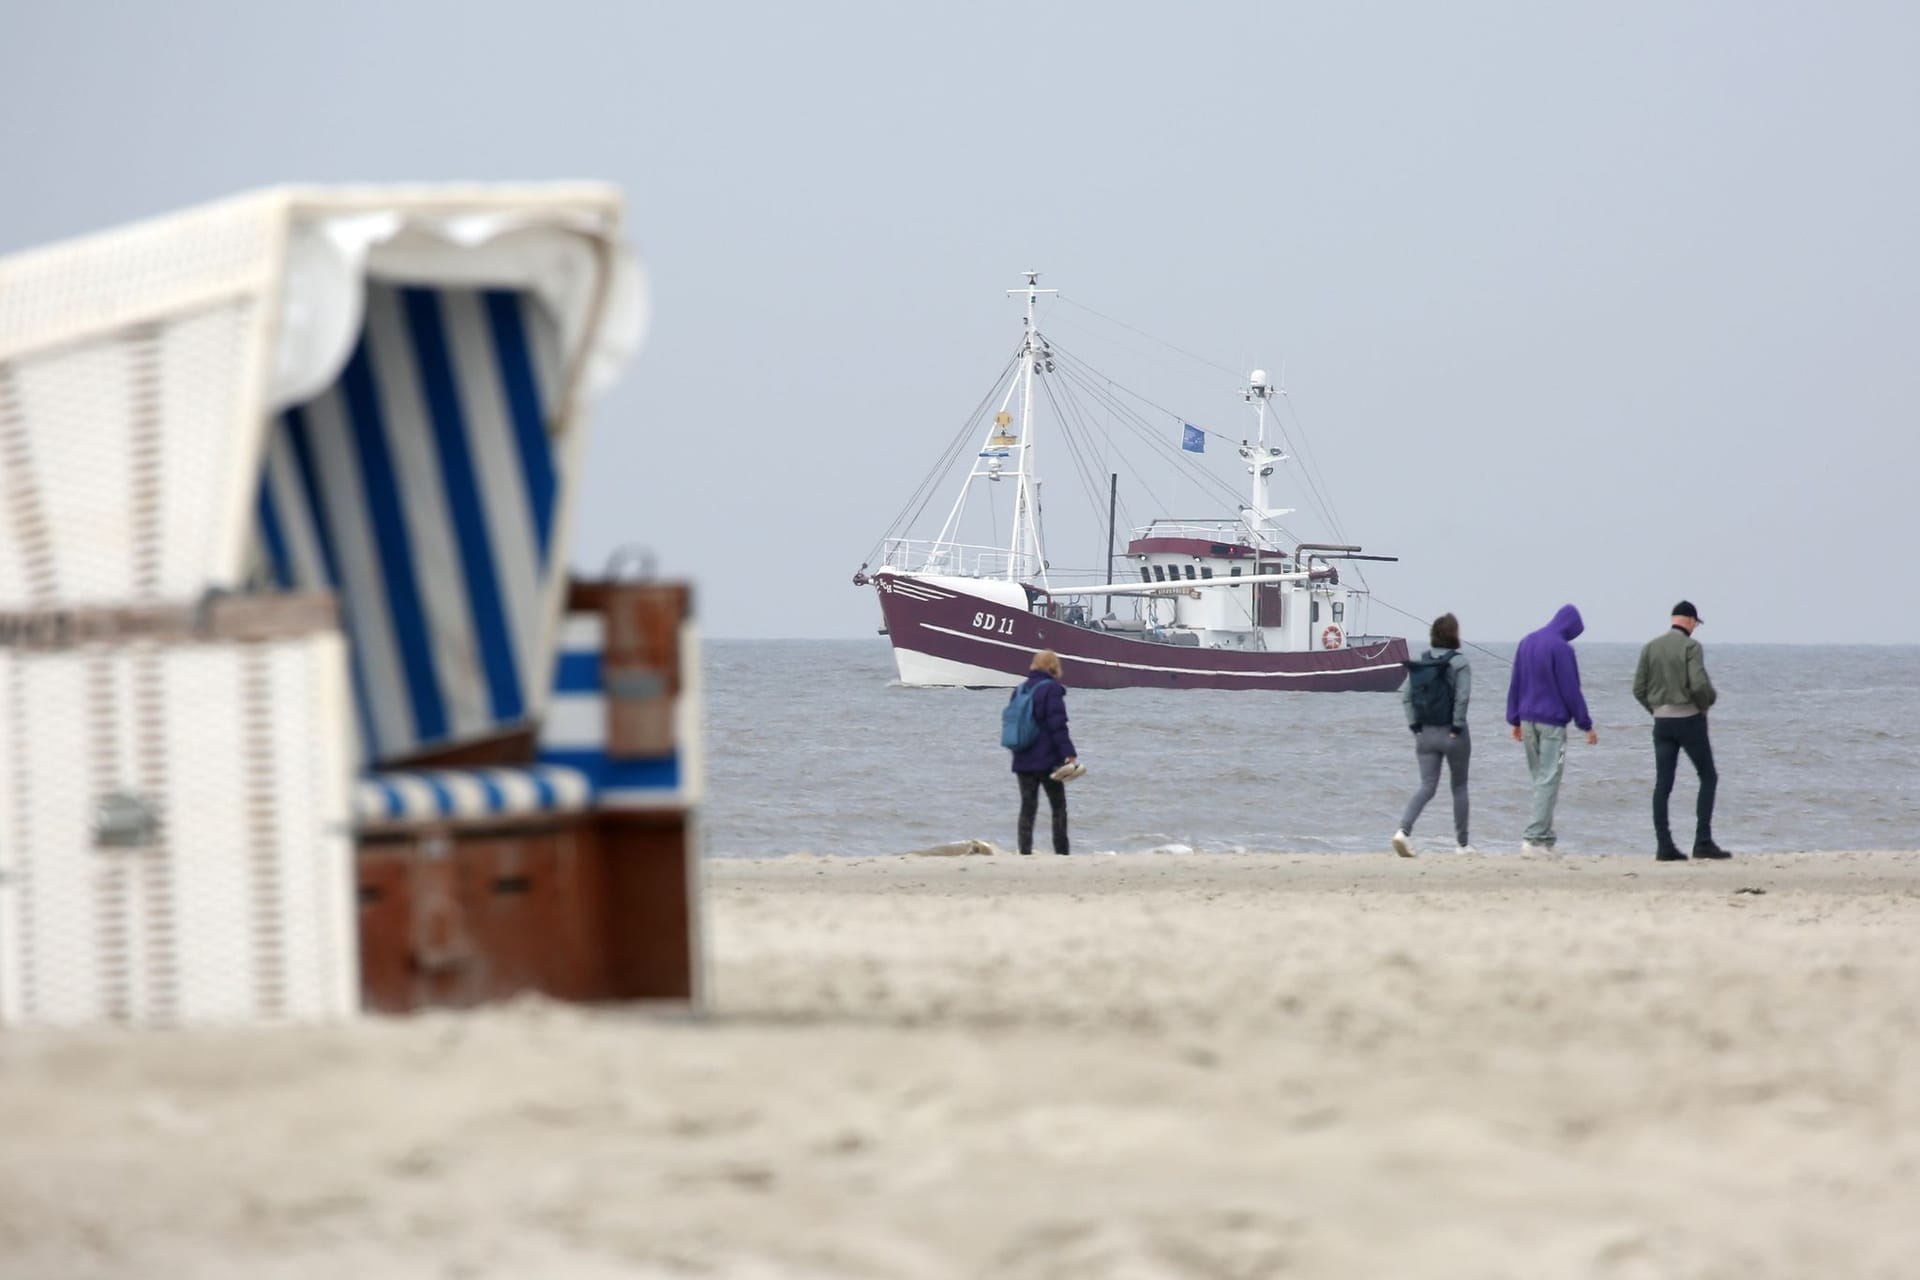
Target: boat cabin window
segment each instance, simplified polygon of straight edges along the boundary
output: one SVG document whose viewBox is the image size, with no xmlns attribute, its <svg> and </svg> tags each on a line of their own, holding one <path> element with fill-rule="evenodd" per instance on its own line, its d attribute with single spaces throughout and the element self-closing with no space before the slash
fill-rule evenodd
<svg viewBox="0 0 1920 1280">
<path fill-rule="evenodd" d="M 1165 580 L 1164 567 L 1158 564 L 1152 566 L 1153 579 L 1157 582 L 1161 582 Z"/>
<path fill-rule="evenodd" d="M 1242 566 L 1235 565 L 1230 567 L 1229 572 L 1229 577 L 1238 577 L 1242 576 Z"/>
<path fill-rule="evenodd" d="M 1149 582 L 1153 581 L 1151 572 L 1148 567 L 1143 565 L 1140 569 L 1141 578 L 1143 582 Z"/>
<path fill-rule="evenodd" d="M 1332 617 L 1334 622 L 1339 623 L 1344 620 L 1344 602 L 1334 602 L 1332 605 Z"/>
<path fill-rule="evenodd" d="M 1190 563 L 1184 566 L 1184 575 L 1187 580 L 1195 580 L 1196 574 L 1195 566 Z"/>
<path fill-rule="evenodd" d="M 1201 566 L 1200 571 L 1201 579 L 1212 579 L 1214 575 L 1213 569 L 1209 566 Z"/>
<path fill-rule="evenodd" d="M 1310 620 L 1313 622 L 1318 622 L 1320 618 L 1320 612 L 1321 608 L 1319 600 L 1313 600 L 1311 608 Z"/>
</svg>

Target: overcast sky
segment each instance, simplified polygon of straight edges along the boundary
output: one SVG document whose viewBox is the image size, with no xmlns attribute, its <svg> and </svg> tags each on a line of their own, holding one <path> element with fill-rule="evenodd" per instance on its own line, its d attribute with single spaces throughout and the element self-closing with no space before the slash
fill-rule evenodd
<svg viewBox="0 0 1920 1280">
<path fill-rule="evenodd" d="M 1452 608 L 1471 639 L 1512 639 L 1574 600 L 1597 640 L 1650 636 L 1681 594 L 1701 606 L 1705 640 L 1920 642 L 1913 559 L 1920 550 L 1920 7 L 1902 3 L 1100 4 L 184 3 L 0 0 L 0 253 L 279 181 L 601 178 L 621 184 L 653 287 L 654 324 L 644 354 L 598 407 L 574 546 L 585 567 L 633 541 L 697 584 L 706 633 L 723 637 L 872 636 L 878 608 L 847 581 L 1019 339 L 1019 310 L 1003 294 L 1031 266 L 1075 300 L 1233 369 L 1281 366 L 1349 535 L 1403 559 L 1368 574 L 1380 597 L 1424 616 Z M 1233 394 L 1164 372 L 1142 345 L 1138 367 L 1107 371 L 1200 417 Z M 1064 336 L 1088 316 L 1061 305 Z M 1298 504 L 1283 470 L 1275 500 Z"/>
</svg>

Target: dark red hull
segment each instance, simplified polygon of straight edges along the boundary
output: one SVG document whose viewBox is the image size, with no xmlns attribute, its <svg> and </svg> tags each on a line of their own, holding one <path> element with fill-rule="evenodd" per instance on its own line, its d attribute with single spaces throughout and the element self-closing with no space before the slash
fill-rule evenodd
<svg viewBox="0 0 1920 1280">
<path fill-rule="evenodd" d="M 1061 656 L 1065 681 L 1072 688 L 1187 688 L 1394 692 L 1405 679 L 1406 641 L 1394 636 L 1364 645 L 1314 652 L 1237 651 L 1172 645 L 1052 620 L 986 596 L 974 596 L 951 579 L 928 581 L 883 571 L 873 578 L 903 684 L 933 686 L 1013 685 L 1026 675 L 1033 651 L 1049 647 Z"/>
</svg>

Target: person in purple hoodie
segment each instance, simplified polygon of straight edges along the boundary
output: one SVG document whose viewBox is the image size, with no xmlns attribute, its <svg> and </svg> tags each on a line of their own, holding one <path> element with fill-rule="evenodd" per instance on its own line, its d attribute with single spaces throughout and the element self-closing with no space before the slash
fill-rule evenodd
<svg viewBox="0 0 1920 1280">
<path fill-rule="evenodd" d="M 1018 782 L 1021 801 L 1017 829 L 1018 853 L 1031 855 L 1039 792 L 1044 787 L 1051 811 L 1053 852 L 1058 855 L 1069 855 L 1068 823 L 1065 788 L 1063 766 L 1076 764 L 1077 753 L 1069 733 L 1060 658 L 1049 649 L 1035 652 L 1025 684 L 1033 688 L 1032 711 L 1040 732 L 1030 745 L 1013 753 L 1011 766 Z"/>
<path fill-rule="evenodd" d="M 1564 768 L 1568 723 L 1572 722 L 1585 733 L 1590 746 L 1599 742 L 1582 693 L 1577 660 L 1571 642 L 1584 631 L 1583 619 L 1574 604 L 1563 605 L 1548 625 L 1525 636 L 1517 648 L 1508 690 L 1507 717 L 1514 739 L 1523 743 L 1532 780 L 1531 818 L 1524 834 L 1522 854 L 1551 852 L 1556 842 L 1552 819 Z"/>
</svg>

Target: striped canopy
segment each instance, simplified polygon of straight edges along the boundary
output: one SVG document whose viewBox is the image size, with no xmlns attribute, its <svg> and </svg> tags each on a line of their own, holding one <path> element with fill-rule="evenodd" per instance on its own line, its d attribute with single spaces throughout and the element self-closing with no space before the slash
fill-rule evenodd
<svg viewBox="0 0 1920 1280">
<path fill-rule="evenodd" d="M 514 768 L 480 768 L 385 772 L 359 781 L 354 792 L 355 818 L 364 825 L 576 812 L 585 809 L 593 797 L 591 781 L 576 769 L 545 765 Z"/>
<path fill-rule="evenodd" d="M 372 766 L 511 730 L 538 717 L 552 681 L 557 597 L 551 553 L 563 477 L 550 429 L 560 374 L 555 322 L 532 293 L 496 289 L 399 286 L 370 280 L 361 335 L 336 383 L 317 396 L 278 415 L 268 436 L 257 515 L 263 574 L 279 589 L 331 589 L 342 601 L 364 764 Z"/>
</svg>

